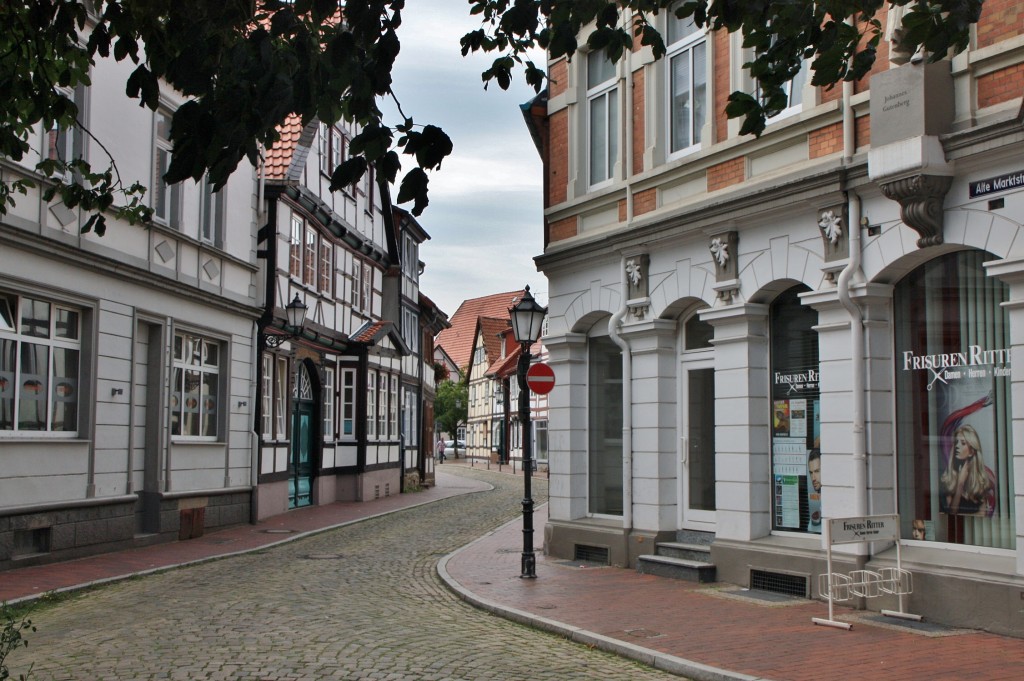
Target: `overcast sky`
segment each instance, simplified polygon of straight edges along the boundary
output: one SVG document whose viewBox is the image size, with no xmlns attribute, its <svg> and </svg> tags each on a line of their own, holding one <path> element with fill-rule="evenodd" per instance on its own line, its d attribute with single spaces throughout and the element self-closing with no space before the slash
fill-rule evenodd
<svg viewBox="0 0 1024 681">
<path fill-rule="evenodd" d="M 416 0 L 407 4 L 399 34 L 402 46 L 394 74 L 394 87 L 405 113 L 419 125 L 430 123 L 441 127 L 453 140 L 454 152 L 429 179 L 430 204 L 418 219 L 431 238 L 421 248 L 420 257 L 426 268 L 420 282 L 421 290 L 451 317 L 463 300 L 528 286 L 541 303 L 547 304 L 547 285 L 532 259 L 541 252 L 543 239 L 542 164 L 518 106 L 535 96 L 518 72 L 508 92 L 493 84 L 485 91 L 480 75 L 494 57 L 461 57 L 459 38 L 480 25 L 470 14 L 467 0 Z M 411 160 L 403 159 L 403 171 L 411 167 Z M 412 203 L 401 206 L 411 210 Z"/>
</svg>

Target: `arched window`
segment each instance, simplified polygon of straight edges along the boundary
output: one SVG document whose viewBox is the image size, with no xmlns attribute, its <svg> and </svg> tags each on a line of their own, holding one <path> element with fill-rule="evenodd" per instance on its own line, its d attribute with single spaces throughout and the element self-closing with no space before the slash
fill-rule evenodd
<svg viewBox="0 0 1024 681">
<path fill-rule="evenodd" d="M 976 251 L 962 251 L 937 258 L 917 268 L 897 284 L 894 295 L 895 361 L 898 497 L 903 537 L 1005 549 L 1014 549 L 1014 490 L 1012 464 L 1009 320 L 1002 305 L 1008 299 L 1007 285 L 986 275 L 982 264 L 992 256 Z"/>
<path fill-rule="evenodd" d="M 818 336 L 813 327 L 817 322 L 817 312 L 800 303 L 799 294 L 810 289 L 800 284 L 780 294 L 770 306 L 771 390 L 772 529 L 776 530 L 821 533 L 821 511 L 820 406 Z"/>
</svg>

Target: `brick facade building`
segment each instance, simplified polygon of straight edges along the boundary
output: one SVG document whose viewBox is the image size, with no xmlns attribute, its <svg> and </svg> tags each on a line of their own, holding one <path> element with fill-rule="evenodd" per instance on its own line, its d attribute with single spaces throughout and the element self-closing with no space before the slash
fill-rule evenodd
<svg viewBox="0 0 1024 681">
<path fill-rule="evenodd" d="M 1024 588 L 1024 457 L 1013 443 L 1024 441 L 1024 370 L 1010 361 L 1024 348 L 1024 117 L 1024 15 L 1015 1 L 988 1 L 966 52 L 933 64 L 907 58 L 885 39 L 871 73 L 861 81 L 821 90 L 802 73 L 790 84 L 790 106 L 771 119 L 761 137 L 739 136 L 739 123 L 723 114 L 729 92 L 754 89 L 742 66 L 747 57 L 737 35 L 707 34 L 684 21 L 658 16 L 669 54 L 658 60 L 639 46 L 613 65 L 599 51 L 549 63 L 550 87 L 526 112 L 545 162 L 545 252 L 536 259 L 549 281 L 549 327 L 544 342 L 558 379 L 549 404 L 551 497 L 546 550 L 560 556 L 607 556 L 609 563 L 633 567 L 665 539 L 707 544 L 718 579 L 741 584 L 783 583 L 811 597 L 819 596 L 817 576 L 826 571 L 821 529 L 829 518 L 898 514 L 903 562 L 915 581 L 906 609 L 940 621 L 1020 634 L 1024 628 L 1015 604 Z M 892 541 L 837 547 L 838 571 L 879 570 L 896 564 Z M 895 608 L 894 597 L 858 601 L 864 608 Z"/>
</svg>

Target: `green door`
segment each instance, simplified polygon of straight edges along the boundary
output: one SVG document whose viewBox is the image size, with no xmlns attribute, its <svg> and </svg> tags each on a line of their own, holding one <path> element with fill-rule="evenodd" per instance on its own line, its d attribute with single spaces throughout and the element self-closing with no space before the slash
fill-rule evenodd
<svg viewBox="0 0 1024 681">
<path fill-rule="evenodd" d="M 312 403 L 297 400 L 293 414 L 291 446 L 291 474 L 289 480 L 289 508 L 295 508 L 310 505 L 312 501 L 311 496 L 312 468 L 311 457 L 313 428 L 313 407 Z"/>
</svg>

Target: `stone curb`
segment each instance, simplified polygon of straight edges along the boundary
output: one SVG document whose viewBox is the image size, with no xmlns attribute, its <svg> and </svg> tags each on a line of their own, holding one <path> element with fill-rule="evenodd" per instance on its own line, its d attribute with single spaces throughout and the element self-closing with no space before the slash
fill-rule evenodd
<svg viewBox="0 0 1024 681">
<path fill-rule="evenodd" d="M 438 574 L 447 587 L 460 598 L 475 607 L 520 624 L 558 635 L 573 641 L 640 662 L 654 668 L 698 681 L 771 681 L 765 677 L 755 676 L 725 670 L 657 651 L 599 634 L 568 624 L 520 610 L 479 596 L 462 586 L 447 570 L 448 561 L 494 534 L 522 521 L 517 518 L 471 542 L 442 558 L 437 565 Z"/>
<path fill-rule="evenodd" d="M 50 596 L 68 593 L 139 577 L 191 566 L 273 548 L 285 544 L 339 528 L 434 503 L 459 496 L 493 490 L 493 485 L 480 481 L 487 489 L 468 491 L 449 496 L 423 501 L 405 506 L 297 533 L 256 546 L 243 549 L 165 565 L 75 584 L 17 598 L 6 601 L 8 605 L 27 603 Z"/>
</svg>

